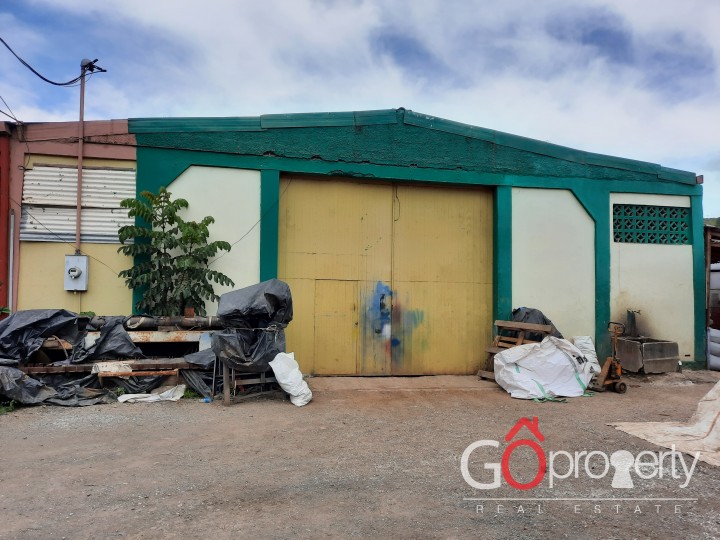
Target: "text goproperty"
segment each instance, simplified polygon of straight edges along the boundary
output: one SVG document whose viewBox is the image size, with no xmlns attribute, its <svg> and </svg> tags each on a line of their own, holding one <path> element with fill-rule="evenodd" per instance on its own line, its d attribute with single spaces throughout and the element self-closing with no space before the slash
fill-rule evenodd
<svg viewBox="0 0 720 540">
<path fill-rule="evenodd" d="M 547 475 L 548 487 L 553 489 L 559 481 L 572 477 L 578 479 L 582 473 L 593 480 L 604 479 L 612 469 L 612 487 L 622 489 L 634 488 L 633 475 L 641 479 L 661 479 L 666 478 L 681 481 L 679 487 L 686 488 L 689 484 L 700 456 L 699 451 L 691 458 L 676 450 L 674 445 L 671 450 L 658 452 L 642 451 L 635 455 L 626 450 L 618 450 L 610 454 L 598 450 L 569 452 L 565 451 L 550 451 L 546 454 L 539 442 L 545 441 L 538 425 L 538 417 L 532 419 L 522 418 L 506 435 L 505 440 L 509 441 L 515 437 L 522 427 L 527 427 L 537 440 L 527 439 L 516 439 L 506 447 L 500 457 L 500 462 L 488 461 L 483 464 L 483 468 L 491 472 L 489 480 L 479 481 L 470 473 L 469 462 L 473 453 L 484 447 L 499 449 L 500 443 L 496 440 L 483 440 L 475 441 L 466 448 L 461 457 L 461 472 L 464 479 L 470 486 L 476 489 L 486 490 L 499 488 L 503 479 L 512 487 L 522 490 L 527 490 L 539 486 Z M 536 455 L 537 467 L 534 477 L 529 482 L 520 482 L 513 477 L 510 468 L 510 460 L 514 451 L 522 447 L 529 448 Z"/>
</svg>

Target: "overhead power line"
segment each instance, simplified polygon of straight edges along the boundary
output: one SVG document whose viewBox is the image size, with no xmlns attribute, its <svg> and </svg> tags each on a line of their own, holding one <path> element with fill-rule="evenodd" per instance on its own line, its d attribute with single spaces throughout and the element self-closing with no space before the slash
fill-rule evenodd
<svg viewBox="0 0 720 540">
<path fill-rule="evenodd" d="M 7 116 L 17 122 L 19 122 L 19 121 L 12 110 L 9 105 L 2 96 L 1 94 L 0 96 L 0 100 L 4 103 L 6 107 L 9 112 L 9 114 L 4 112 L 5 111 L 0 111 L 1 112 L 6 116 Z"/>
<path fill-rule="evenodd" d="M 0 114 L 1 114 L 17 122 L 17 119 L 12 115 L 0 109 Z"/>
<path fill-rule="evenodd" d="M 0 41 L 16 58 L 21 63 L 37 76 L 44 81 L 52 85 L 64 87 L 73 85 L 78 82 L 82 78 L 82 74 L 79 76 L 69 81 L 65 82 L 57 82 L 49 79 L 44 76 L 35 69 L 15 52 L 4 39 L 0 37 Z"/>
</svg>

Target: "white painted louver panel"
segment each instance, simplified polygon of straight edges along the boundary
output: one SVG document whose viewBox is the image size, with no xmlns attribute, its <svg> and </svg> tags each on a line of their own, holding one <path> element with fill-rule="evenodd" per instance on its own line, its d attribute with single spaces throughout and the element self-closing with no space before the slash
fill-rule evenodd
<svg viewBox="0 0 720 540">
<path fill-rule="evenodd" d="M 75 242 L 77 168 L 70 167 L 57 167 L 37 166 L 25 172 L 24 178 L 22 213 L 20 223 L 20 239 L 26 241 Z M 134 220 L 127 217 L 127 210 L 120 207 L 120 200 L 135 197 L 135 171 L 128 169 L 83 169 L 82 227 L 81 234 L 81 242 L 110 243 L 118 243 L 117 231 L 119 227 L 133 224 Z"/>
<path fill-rule="evenodd" d="M 25 172 L 23 190 L 23 204 L 50 206 L 76 206 L 77 168 L 37 166 Z M 83 169 L 83 195 L 82 206 L 90 208 L 118 208 L 121 200 L 135 197 L 135 171 L 130 169 Z"/>
<path fill-rule="evenodd" d="M 53 207 L 31 207 L 23 204 L 20 227 L 20 240 L 32 241 L 74 242 L 75 238 L 76 217 L 75 208 Z M 128 218 L 126 209 L 86 209 L 82 211 L 81 242 L 112 243 L 118 243 L 118 228 L 125 225 L 133 225 L 134 219 Z"/>
</svg>

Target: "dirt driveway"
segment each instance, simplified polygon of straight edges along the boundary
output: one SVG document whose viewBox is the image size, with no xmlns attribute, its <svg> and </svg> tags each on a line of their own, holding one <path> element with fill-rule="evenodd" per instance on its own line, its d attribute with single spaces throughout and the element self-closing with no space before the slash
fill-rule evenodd
<svg viewBox="0 0 720 540">
<path fill-rule="evenodd" d="M 469 469 L 477 481 L 489 482 L 493 476 L 481 463 L 498 462 L 507 443 L 502 439 L 521 417 L 538 416 L 544 451 L 627 450 L 632 453 L 660 448 L 607 426 L 608 422 L 686 420 L 719 375 L 701 372 L 632 380 L 627 395 L 607 393 L 554 404 L 514 400 L 493 384 L 470 377 L 433 377 L 390 379 L 310 379 L 316 399 L 301 409 L 281 400 L 262 398 L 228 407 L 185 400 L 176 403 L 120 404 L 68 409 L 57 407 L 25 408 L 0 417 L 0 539 L 196 538 L 316 538 L 329 537 L 420 538 L 720 538 L 720 469 L 699 462 L 686 489 L 674 478 L 643 480 L 635 476 L 633 489 L 612 489 L 611 475 L 590 480 L 584 472 L 549 487 L 547 475 L 538 487 L 523 492 L 506 485 L 494 490 L 476 490 L 463 480 L 459 461 L 467 445 L 479 439 L 500 440 L 500 449 L 484 448 L 473 454 Z M 538 458 L 526 447 L 514 451 L 510 463 L 513 479 L 528 484 L 538 469 Z M 546 501 L 475 501 L 481 497 L 579 499 Z M 608 501 L 615 498 L 698 499 L 694 501 Z M 597 459 L 588 466 L 597 477 L 603 471 Z"/>
</svg>

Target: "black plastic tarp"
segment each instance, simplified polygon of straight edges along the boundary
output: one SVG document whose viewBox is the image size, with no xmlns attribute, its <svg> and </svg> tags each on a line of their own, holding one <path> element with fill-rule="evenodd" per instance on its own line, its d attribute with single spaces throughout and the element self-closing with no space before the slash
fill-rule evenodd
<svg viewBox="0 0 720 540">
<path fill-rule="evenodd" d="M 285 352 L 285 336 L 283 327 L 273 326 L 262 329 L 229 329 L 224 332 L 212 334 L 212 349 L 220 361 L 232 369 L 243 372 L 262 373 L 270 369 L 269 362 L 273 360 L 278 353 Z"/>
<path fill-rule="evenodd" d="M 48 375 L 37 379 L 30 377 L 20 370 L 12 367 L 0 366 L 0 393 L 10 399 L 26 405 L 45 403 L 63 406 L 84 406 L 117 401 L 115 395 L 108 390 L 101 387 L 97 375 L 65 374 Z"/>
<path fill-rule="evenodd" d="M 543 312 L 536 308 L 520 307 L 513 310 L 512 314 L 514 322 L 522 322 L 534 324 L 548 325 L 552 325 L 552 336 L 563 339 L 563 335 L 558 330 L 549 318 L 544 315 Z M 540 341 L 544 337 L 542 334 L 527 334 L 530 339 Z"/>
<path fill-rule="evenodd" d="M 55 336 L 73 344 L 73 354 L 53 365 L 88 363 L 101 359 L 141 357 L 142 353 L 132 342 L 124 327 L 125 317 L 93 318 L 102 324 L 97 327 L 89 326 L 88 319 L 68 311 L 47 309 L 17 312 L 0 323 L 0 394 L 24 404 L 45 403 L 67 406 L 78 406 L 117 401 L 115 395 L 102 387 L 97 375 L 73 374 L 35 375 L 31 377 L 11 366 L 22 366 L 39 349 L 46 338 Z M 280 352 L 285 352 L 285 338 L 284 329 L 293 317 L 291 290 L 285 282 L 274 279 L 221 295 L 218 313 L 224 328 L 223 332 L 214 332 L 211 341 L 213 347 L 184 357 L 189 363 L 202 367 L 204 371 L 183 370 L 183 376 L 189 385 L 206 397 L 222 389 L 222 376 L 215 377 L 215 388 L 211 389 L 216 357 L 231 368 L 241 372 L 262 373 L 269 371 L 269 363 Z M 159 385 L 163 377 L 132 378 L 113 378 L 111 383 L 133 393 L 145 393 Z M 86 345 L 87 330 L 99 330 L 100 334 L 94 343 Z"/>
<path fill-rule="evenodd" d="M 117 401 L 116 395 L 109 390 L 102 387 L 97 374 L 53 374 L 40 376 L 39 380 L 56 390 L 57 394 L 47 399 L 43 403 L 69 407 L 112 403 Z"/>
<path fill-rule="evenodd" d="M 58 309 L 43 309 L 18 311 L 0 322 L 0 365 L 16 365 L 26 363 L 29 357 L 39 349 L 45 339 L 54 336 L 66 340 L 75 345 L 82 336 L 80 325 L 85 326 L 88 320 L 66 310 Z"/>
<path fill-rule="evenodd" d="M 63 309 L 20 310 L 0 322 L 0 378 L 0 395 L 24 404 L 45 403 L 66 406 L 82 406 L 116 401 L 114 393 L 102 388 L 97 376 L 71 373 L 63 374 L 28 376 L 22 371 L 10 366 L 24 366 L 40 348 L 45 338 L 56 337 L 72 343 L 74 353 L 68 358 L 54 364 L 87 363 L 100 359 L 139 357 L 143 354 L 133 343 L 123 325 L 125 316 L 99 318 L 102 323 L 98 338 L 92 345 L 86 346 L 86 337 L 88 330 L 98 330 L 89 326 L 89 319 Z M 148 386 L 138 382 L 137 386 Z"/>
<path fill-rule="evenodd" d="M 227 293 L 220 297 L 218 314 L 225 328 L 224 332 L 215 332 L 212 337 L 212 350 L 221 362 L 231 368 L 242 372 L 263 373 L 269 369 L 269 364 L 279 352 L 285 352 L 285 338 L 284 329 L 292 319 L 293 314 L 291 293 L 288 285 L 280 280 L 273 279 L 255 285 Z"/>
<path fill-rule="evenodd" d="M 223 383 L 222 376 L 213 377 L 212 371 L 180 370 L 181 375 L 188 386 L 204 397 L 212 398 L 223 391 L 222 385 Z M 214 391 L 210 388 L 213 386 L 214 381 Z"/>
<path fill-rule="evenodd" d="M 204 350 L 184 355 L 184 360 L 190 364 L 199 366 L 206 370 L 211 370 L 215 366 L 216 356 L 212 349 L 206 349 Z"/>
<path fill-rule="evenodd" d="M 217 358 L 213 349 L 205 349 L 200 351 L 185 355 L 184 360 L 189 363 L 203 368 L 203 370 L 179 370 L 182 376 L 188 386 L 203 396 L 212 398 L 216 394 L 221 392 L 223 382 L 221 370 L 218 370 L 218 375 L 214 376 Z M 214 385 L 214 390 L 210 388 Z"/>
<path fill-rule="evenodd" d="M 23 404 L 37 404 L 57 395 L 57 391 L 37 380 L 30 377 L 19 369 L 7 366 L 0 366 L 0 393 L 10 399 Z"/>
<path fill-rule="evenodd" d="M 91 345 L 87 347 L 84 339 L 73 349 L 73 353 L 70 359 L 70 363 L 78 363 L 89 362 L 96 359 L 119 358 L 138 358 L 143 356 L 142 352 L 132 341 L 124 326 L 127 317 L 119 316 L 103 317 L 104 323 L 100 328 L 100 334 L 97 340 Z"/>
<path fill-rule="evenodd" d="M 150 393 L 153 390 L 161 386 L 165 379 L 165 376 L 146 376 L 140 377 L 133 376 L 129 377 L 109 377 L 105 378 L 105 385 L 115 385 L 116 388 L 119 387 L 124 389 L 125 393 L 134 394 Z"/>
<path fill-rule="evenodd" d="M 284 282 L 276 279 L 272 279 L 254 285 L 226 293 L 221 295 L 217 313 L 225 327 L 236 327 L 249 324 L 255 327 L 266 327 L 273 323 L 280 325 L 284 327 L 292 320 L 293 314 L 291 293 L 289 286 Z"/>
</svg>

